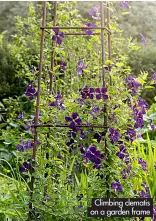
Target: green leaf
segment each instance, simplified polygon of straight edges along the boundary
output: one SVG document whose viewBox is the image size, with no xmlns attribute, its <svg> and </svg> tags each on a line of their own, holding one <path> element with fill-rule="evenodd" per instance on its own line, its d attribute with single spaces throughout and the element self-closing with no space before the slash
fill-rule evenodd
<svg viewBox="0 0 156 221">
<path fill-rule="evenodd" d="M 145 89 L 152 89 L 156 87 L 150 86 L 145 86 Z"/>
</svg>

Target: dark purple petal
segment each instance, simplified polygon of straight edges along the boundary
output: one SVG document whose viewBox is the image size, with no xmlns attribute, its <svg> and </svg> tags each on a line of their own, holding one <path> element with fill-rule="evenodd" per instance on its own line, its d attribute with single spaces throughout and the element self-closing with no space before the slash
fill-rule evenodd
<svg viewBox="0 0 156 221">
<path fill-rule="evenodd" d="M 108 95 L 104 94 L 102 94 L 103 99 L 107 100 L 108 99 Z"/>
<path fill-rule="evenodd" d="M 86 30 L 86 34 L 90 36 L 91 35 L 93 34 L 92 30 Z"/>
<path fill-rule="evenodd" d="M 69 126 L 71 129 L 76 130 L 76 126 L 74 122 L 72 121 Z"/>
<path fill-rule="evenodd" d="M 88 89 L 87 87 L 83 89 L 83 92 L 87 93 L 88 91 L 89 93 L 89 87 Z"/>
<path fill-rule="evenodd" d="M 59 36 L 62 38 L 66 37 L 65 36 L 63 32 L 62 32 L 58 34 L 60 35 Z"/>
<path fill-rule="evenodd" d="M 81 143 L 79 146 L 81 153 L 85 153 L 85 149 Z"/>
<path fill-rule="evenodd" d="M 77 70 L 78 74 L 80 74 L 81 75 L 83 71 L 81 67 L 80 69 L 78 66 Z"/>
<path fill-rule="evenodd" d="M 95 162 L 94 160 L 95 164 L 100 164 L 101 162 L 102 161 L 98 158 L 95 158 Z"/>
<path fill-rule="evenodd" d="M 81 139 L 85 139 L 86 137 L 83 131 L 81 131 L 80 136 Z"/>
<path fill-rule="evenodd" d="M 83 66 L 82 68 L 83 70 L 88 68 L 86 67 L 88 66 Z"/>
<path fill-rule="evenodd" d="M 90 88 L 89 91 L 89 93 L 94 93 L 94 88 Z"/>
<path fill-rule="evenodd" d="M 96 99 L 100 100 L 102 98 L 101 94 L 96 94 Z"/>
<path fill-rule="evenodd" d="M 96 25 L 90 22 L 87 22 L 86 25 L 88 27 L 96 27 Z"/>
<path fill-rule="evenodd" d="M 30 129 L 32 127 L 28 126 L 24 126 L 24 128 L 26 131 Z"/>
<path fill-rule="evenodd" d="M 100 88 L 96 88 L 95 91 L 96 93 L 100 93 Z"/>
<path fill-rule="evenodd" d="M 18 119 L 23 119 L 24 117 L 24 112 L 23 110 L 20 114 L 19 112 Z"/>
<path fill-rule="evenodd" d="M 76 133 L 72 132 L 71 134 L 73 138 L 76 138 Z"/>
<path fill-rule="evenodd" d="M 98 159 L 99 157 L 100 159 L 101 155 L 100 151 L 96 151 L 95 154 Z"/>
<path fill-rule="evenodd" d="M 66 122 L 71 122 L 72 121 L 71 117 L 65 117 Z"/>
<path fill-rule="evenodd" d="M 24 168 L 28 169 L 26 170 L 31 170 L 33 168 L 31 164 L 27 162 L 24 162 L 23 164 Z"/>
<path fill-rule="evenodd" d="M 58 36 L 56 42 L 60 45 L 62 43 L 62 39 L 59 37 Z"/>
<path fill-rule="evenodd" d="M 73 119 L 76 119 L 78 117 L 78 113 L 76 112 L 75 111 L 72 115 Z"/>
<path fill-rule="evenodd" d="M 90 99 L 93 99 L 94 98 L 94 94 L 90 93 L 89 96 Z"/>
<path fill-rule="evenodd" d="M 57 36 L 59 33 L 59 28 L 57 28 L 53 29 L 53 30 Z"/>
<path fill-rule="evenodd" d="M 19 171 L 22 173 L 26 171 L 26 169 L 24 167 L 20 166 Z"/>
<path fill-rule="evenodd" d="M 62 99 L 62 95 L 60 94 L 58 94 L 56 98 L 56 100 L 61 100 Z"/>
<path fill-rule="evenodd" d="M 24 147 L 26 148 L 24 149 L 28 149 L 32 148 L 33 144 L 32 141 L 28 141 L 26 142 Z"/>
<path fill-rule="evenodd" d="M 54 101 L 52 102 L 48 105 L 53 106 L 57 107 L 57 103 L 58 102 Z"/>
<path fill-rule="evenodd" d="M 66 143 L 67 146 L 71 146 L 72 143 L 73 145 L 74 141 L 73 139 L 69 139 L 71 140 Z"/>
<path fill-rule="evenodd" d="M 102 88 L 101 91 L 102 93 L 106 93 L 107 92 L 107 88 Z"/>
<path fill-rule="evenodd" d="M 89 149 L 89 151 L 93 152 L 91 153 L 96 153 L 96 147 L 94 146 L 90 146 Z"/>
<path fill-rule="evenodd" d="M 57 40 L 57 36 L 54 35 L 52 38 L 53 41 L 56 41 Z"/>
<path fill-rule="evenodd" d="M 114 129 L 113 128 L 109 128 L 109 132 L 113 134 L 114 133 Z"/>
<path fill-rule="evenodd" d="M 122 186 L 118 186 L 117 189 L 118 192 L 122 192 L 123 191 Z"/>
<path fill-rule="evenodd" d="M 111 185 L 112 188 L 115 189 L 117 188 L 117 184 L 113 182 Z"/>
<path fill-rule="evenodd" d="M 58 160 L 59 159 L 62 159 L 62 157 L 60 153 L 57 155 Z"/>
<path fill-rule="evenodd" d="M 18 144 L 17 146 L 16 144 L 16 148 L 21 152 L 24 152 L 24 145 L 22 145 Z"/>
<path fill-rule="evenodd" d="M 79 118 L 74 121 L 79 125 L 83 124 L 82 123 L 81 119 Z"/>
<path fill-rule="evenodd" d="M 126 148 L 125 147 L 124 145 L 120 145 L 119 147 L 120 151 L 122 151 Z"/>
<path fill-rule="evenodd" d="M 104 155 L 102 153 L 100 157 L 102 159 L 104 159 Z"/>
</svg>

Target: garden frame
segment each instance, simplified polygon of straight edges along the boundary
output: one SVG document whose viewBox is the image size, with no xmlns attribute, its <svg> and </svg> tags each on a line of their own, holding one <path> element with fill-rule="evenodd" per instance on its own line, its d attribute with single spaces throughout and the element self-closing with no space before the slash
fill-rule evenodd
<svg viewBox="0 0 156 221">
<path fill-rule="evenodd" d="M 45 33 L 48 29 L 61 29 L 70 30 L 72 29 L 77 30 L 81 30 L 86 29 L 86 27 L 74 27 L 56 26 L 57 12 L 57 1 L 53 2 L 53 16 L 54 14 L 53 21 L 53 25 L 52 27 L 46 26 L 46 11 L 47 9 L 46 4 L 46 0 L 43 4 L 42 26 L 40 27 L 41 31 L 40 55 L 39 71 L 38 78 L 38 90 L 36 103 L 35 124 L 30 127 L 34 127 L 34 141 L 32 157 L 32 163 L 34 164 L 36 160 L 37 144 L 37 139 L 38 135 L 37 128 L 40 127 L 46 127 L 48 128 L 53 127 L 60 128 L 68 127 L 70 126 L 65 124 L 63 125 L 40 124 L 39 123 L 39 115 L 40 105 L 41 85 L 41 81 L 43 66 L 44 47 Z M 87 27 L 87 30 L 88 29 L 101 30 L 101 32 L 99 33 L 93 33 L 93 35 L 101 35 L 101 45 L 102 51 L 101 55 L 102 77 L 102 83 L 103 87 L 106 87 L 106 74 L 104 66 L 105 64 L 105 37 L 104 30 L 106 30 L 108 35 L 108 59 L 111 60 L 112 52 L 112 41 L 110 27 L 110 15 L 109 4 L 107 1 L 106 4 L 107 4 L 106 9 L 106 14 L 105 16 L 104 7 L 104 2 L 102 1 L 100 2 L 101 20 L 101 27 Z M 54 78 L 54 50 L 52 50 L 51 54 L 51 61 L 49 74 L 50 76 L 50 94 L 54 93 L 53 92 Z M 107 127 L 107 119 L 106 110 L 107 108 L 105 103 L 104 105 L 104 120 L 103 125 L 78 125 L 75 127 L 82 127 L 99 128 L 103 128 L 106 135 Z M 30 217 L 32 215 L 33 205 L 32 201 L 34 184 L 35 178 L 32 173 L 31 177 L 30 186 L 30 196 L 29 209 L 29 213 Z M 70 33 L 65 33 L 66 36 L 73 35 L 77 36 L 81 35 L 84 36 L 88 34 L 84 33 L 72 33 L 68 32 Z M 105 152 L 106 156 L 108 154 L 106 140 L 104 143 Z M 110 87 L 112 84 L 111 75 L 110 77 L 110 83 L 109 81 Z M 108 177 L 106 177 L 106 184 L 108 188 L 109 186 L 107 181 Z M 105 26 L 105 17 L 107 20 L 107 26 Z M 109 192 L 108 190 L 106 194 L 108 198 L 109 196 Z M 52 40 L 52 49 L 55 43 Z M 46 156 L 47 158 L 48 160 L 48 156 Z"/>
</svg>

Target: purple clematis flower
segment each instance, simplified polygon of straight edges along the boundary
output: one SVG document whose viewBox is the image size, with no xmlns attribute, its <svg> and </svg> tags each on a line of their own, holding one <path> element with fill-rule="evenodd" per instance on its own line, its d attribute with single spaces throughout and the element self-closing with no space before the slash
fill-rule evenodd
<svg viewBox="0 0 156 221">
<path fill-rule="evenodd" d="M 123 190 L 120 182 L 119 181 L 117 182 L 112 182 L 111 186 L 115 191 L 122 192 Z"/>
<path fill-rule="evenodd" d="M 84 99 L 88 98 L 93 99 L 95 96 L 97 100 L 103 99 L 106 100 L 108 99 L 108 95 L 106 94 L 107 90 L 107 88 L 89 88 L 85 87 L 81 92 L 81 95 L 83 99 Z"/>
<path fill-rule="evenodd" d="M 87 67 L 88 66 L 84 66 L 83 63 L 85 61 L 81 60 L 78 62 L 77 68 L 77 72 L 80 76 L 83 72 L 83 69 L 84 71 Z"/>
<path fill-rule="evenodd" d="M 72 115 L 72 117 L 67 117 L 69 116 L 65 117 L 66 122 L 71 122 L 69 126 L 73 131 L 76 131 L 77 128 L 75 127 L 78 125 L 82 125 L 82 122 L 80 118 L 79 117 L 77 112 L 74 112 Z"/>
<path fill-rule="evenodd" d="M 28 171 L 33 169 L 32 165 L 28 162 L 24 162 L 22 166 L 21 165 L 19 169 L 21 173 L 25 172 L 29 172 Z"/>
<path fill-rule="evenodd" d="M 133 140 L 134 140 L 136 136 L 136 132 L 135 131 L 132 127 L 132 125 L 128 125 L 128 126 L 125 137 L 126 140 L 129 141 L 133 142 Z"/>
<path fill-rule="evenodd" d="M 56 33 L 55 34 L 52 38 L 52 40 L 56 42 L 56 43 L 60 45 L 62 42 L 63 37 L 64 39 L 64 33 L 63 32 L 59 32 L 59 29 L 57 28 L 52 30 Z"/>
<path fill-rule="evenodd" d="M 57 107 L 58 110 L 64 109 L 64 103 L 62 102 L 60 102 L 63 98 L 61 94 L 58 94 L 56 98 L 55 96 L 55 101 L 51 102 L 49 105 L 49 106 L 56 107 Z"/>
<path fill-rule="evenodd" d="M 32 148 L 34 143 L 33 142 L 29 140 L 30 141 L 23 142 L 21 139 L 20 144 L 16 145 L 16 148 L 21 152 L 25 152 L 23 151 L 28 150 Z M 37 139 L 37 146 L 39 146 L 41 144 Z"/>
<path fill-rule="evenodd" d="M 96 132 L 94 135 L 94 139 L 96 139 L 99 144 L 105 134 L 104 132 Z"/>
<path fill-rule="evenodd" d="M 145 188 L 146 192 L 149 192 L 149 188 L 146 183 L 147 182 L 144 182 L 140 185 L 143 186 Z"/>
<path fill-rule="evenodd" d="M 129 167 L 122 170 L 121 175 L 122 173 L 122 178 L 125 179 L 127 178 L 127 175 L 129 175 L 132 169 L 132 167 L 130 165 Z"/>
<path fill-rule="evenodd" d="M 124 145 L 123 144 L 119 146 L 119 149 L 120 151 L 116 153 L 116 157 L 117 156 L 122 160 L 123 160 L 129 156 L 129 155 Z"/>
<path fill-rule="evenodd" d="M 129 1 L 121 1 L 119 4 L 120 6 L 126 8 L 124 9 L 129 10 Z"/>
<path fill-rule="evenodd" d="M 110 132 L 108 136 L 109 137 L 112 144 L 119 141 L 119 139 L 121 136 L 118 130 L 116 130 L 113 128 L 109 128 L 109 132 Z"/>
<path fill-rule="evenodd" d="M 37 94 L 36 90 L 33 86 L 33 84 L 32 86 L 33 82 L 32 80 L 26 88 L 25 95 L 29 97 L 30 101 L 31 100 L 36 96 L 37 96 Z"/>
<path fill-rule="evenodd" d="M 65 71 L 67 66 L 67 62 L 61 61 L 59 61 L 60 67 L 61 70 L 64 71 Z"/>
<path fill-rule="evenodd" d="M 144 38 L 143 34 L 139 33 L 139 34 L 141 38 L 141 41 L 146 47 L 147 43 L 145 37 Z"/>
<path fill-rule="evenodd" d="M 99 89 L 101 88 L 97 88 L 95 89 L 96 95 L 96 99 L 99 100 L 103 98 L 103 99 L 107 100 L 108 99 L 108 95 L 106 95 L 107 89 L 108 88 L 103 88 Z"/>
<path fill-rule="evenodd" d="M 20 144 L 16 145 L 16 147 L 20 152 L 24 152 L 24 151 L 32 148 L 33 144 L 33 142 L 31 141 L 23 142 L 21 139 Z"/>
<path fill-rule="evenodd" d="M 146 192 L 143 190 L 142 190 L 139 197 L 142 198 L 149 198 L 150 196 L 150 194 Z"/>
<path fill-rule="evenodd" d="M 135 77 L 130 76 L 129 75 L 126 79 L 128 87 L 128 88 L 132 90 L 132 95 L 135 95 L 137 91 L 138 87 L 142 86 L 143 85 L 139 83 Z"/>
<path fill-rule="evenodd" d="M 138 106 L 141 110 L 142 115 L 143 114 L 146 114 L 146 110 L 148 110 L 149 106 L 148 104 L 144 99 L 140 98 L 138 100 Z"/>
<path fill-rule="evenodd" d="M 88 88 L 86 87 L 82 90 L 81 95 L 83 99 L 86 99 L 88 97 L 91 99 L 95 98 L 94 97 L 94 88 Z"/>
<path fill-rule="evenodd" d="M 138 195 L 137 198 L 151 198 L 149 190 L 149 188 L 146 184 L 146 182 L 144 182 L 140 185 L 145 188 L 145 190 L 141 190 L 140 194 L 138 193 L 136 192 L 138 191 L 134 191 L 134 193 Z"/>
<path fill-rule="evenodd" d="M 58 159 L 62 159 L 62 155 L 59 153 L 57 156 Z"/>
<path fill-rule="evenodd" d="M 104 159 L 104 155 L 100 153 L 101 152 L 97 150 L 96 146 L 91 146 L 93 145 L 89 146 L 87 150 L 86 150 L 84 154 L 84 158 L 86 159 L 86 162 L 88 162 L 88 160 L 92 162 L 93 164 L 94 162 L 94 168 L 99 169 L 101 168 L 101 160 Z"/>
<path fill-rule="evenodd" d="M 90 22 L 87 22 L 86 25 L 87 27 L 92 28 L 98 27 L 96 25 Z M 87 35 L 89 35 L 89 36 L 93 34 L 93 31 L 90 29 L 86 29 L 88 28 L 84 29 Z"/>
<path fill-rule="evenodd" d="M 100 112 L 100 108 L 97 106 L 93 105 L 92 108 L 93 109 L 89 112 L 93 115 L 95 115 L 99 113 Z"/>
<path fill-rule="evenodd" d="M 146 114 L 147 108 L 148 110 L 148 105 L 146 101 L 140 98 L 138 99 L 138 103 L 135 102 L 135 105 L 133 107 L 133 114 L 135 122 L 134 126 L 136 129 L 139 128 L 143 128 L 144 126 L 144 122 L 143 115 Z"/>
<path fill-rule="evenodd" d="M 139 164 L 141 165 L 143 170 L 147 171 L 147 162 L 145 161 L 141 158 L 139 158 L 138 163 Z"/>
<path fill-rule="evenodd" d="M 24 129 L 27 131 L 29 131 L 30 130 L 33 134 L 35 131 L 34 127 L 32 127 L 35 123 L 35 119 L 32 120 L 30 120 L 26 122 L 30 124 L 25 126 L 24 125 Z"/>
<path fill-rule="evenodd" d="M 92 9 L 89 13 L 90 16 L 92 16 L 92 18 L 99 20 L 100 18 L 100 9 L 99 5 L 94 5 L 92 8 Z"/>
<path fill-rule="evenodd" d="M 19 113 L 18 118 L 19 119 L 23 119 L 24 117 L 24 111 L 23 111 Z"/>
</svg>

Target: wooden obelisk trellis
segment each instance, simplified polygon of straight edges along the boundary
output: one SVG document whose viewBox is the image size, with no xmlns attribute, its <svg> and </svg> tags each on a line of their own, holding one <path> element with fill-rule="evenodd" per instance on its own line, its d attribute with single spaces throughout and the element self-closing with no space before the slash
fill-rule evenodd
<svg viewBox="0 0 156 221">
<path fill-rule="evenodd" d="M 54 10 L 53 14 L 54 16 L 53 21 L 53 25 L 52 27 L 46 26 L 46 2 L 44 2 L 43 5 L 43 13 L 42 20 L 41 33 L 40 54 L 40 61 L 38 79 L 38 89 L 36 105 L 35 123 L 33 126 L 35 130 L 34 139 L 33 151 L 32 158 L 33 163 L 35 163 L 36 158 L 37 138 L 38 137 L 37 130 L 38 127 L 46 127 L 50 128 L 51 127 L 60 128 L 69 127 L 66 124 L 62 125 L 40 124 L 39 123 L 40 98 L 41 88 L 41 81 L 43 66 L 43 54 L 45 35 L 45 31 L 48 29 L 54 29 L 58 28 L 59 30 L 63 29 L 68 30 L 74 29 L 75 30 L 81 30 L 86 29 L 86 27 L 64 27 L 56 26 L 57 2 L 53 2 L 54 6 Z M 107 26 L 105 26 L 104 4 L 103 0 L 101 3 L 100 1 L 101 17 L 101 27 L 87 27 L 88 30 L 89 29 L 101 30 L 101 33 L 92 33 L 95 35 L 101 35 L 101 44 L 102 52 L 101 56 L 102 76 L 102 83 L 103 87 L 106 87 L 106 74 L 104 66 L 105 62 L 105 40 L 104 31 L 105 29 L 108 33 L 108 58 L 111 59 L 111 32 L 109 29 L 110 20 L 110 16 L 109 3 L 107 3 Z M 54 51 L 52 50 L 51 57 L 50 72 L 49 70 L 50 76 L 50 93 L 54 92 L 53 91 L 54 77 Z M 104 104 L 105 115 L 104 116 L 104 121 L 103 125 L 82 125 L 77 127 L 81 127 L 102 128 L 106 131 L 107 129 L 107 121 L 106 108 L 106 104 Z M 34 179 L 33 173 L 31 177 L 30 188 L 30 196 L 29 211 L 30 217 L 33 209 L 32 199 L 33 195 L 33 190 L 35 178 Z M 65 33 L 66 36 L 71 35 L 88 35 L 85 33 Z M 107 153 L 106 140 L 105 143 L 105 154 L 108 154 Z M 112 85 L 111 76 L 110 78 L 110 86 Z M 52 44 L 52 48 L 53 50 L 54 45 L 53 41 Z M 107 190 L 107 197 L 109 197 L 109 194 Z M 108 177 L 106 179 L 106 183 L 109 183 L 107 182 Z M 48 160 L 48 154 L 46 157 L 47 157 Z M 109 187 L 107 184 L 107 188 Z"/>
</svg>

